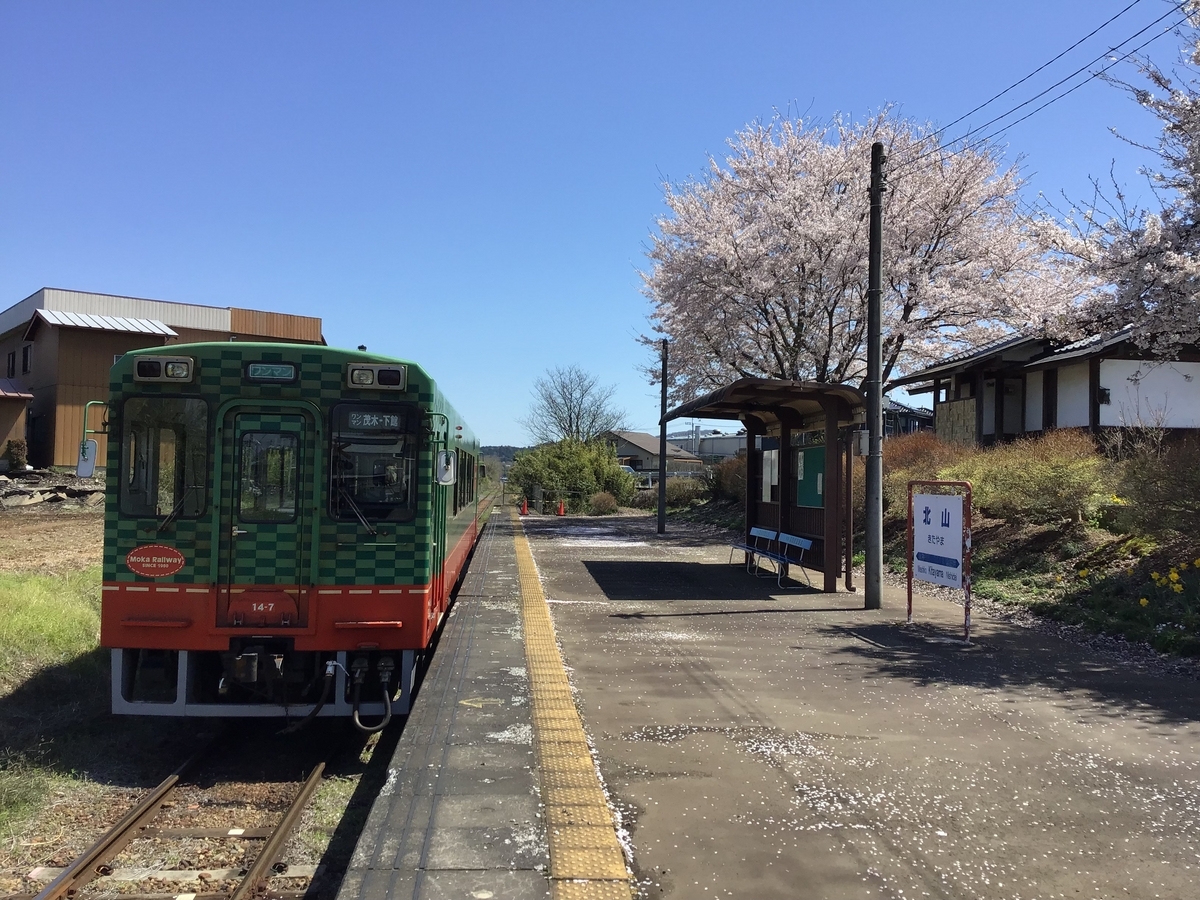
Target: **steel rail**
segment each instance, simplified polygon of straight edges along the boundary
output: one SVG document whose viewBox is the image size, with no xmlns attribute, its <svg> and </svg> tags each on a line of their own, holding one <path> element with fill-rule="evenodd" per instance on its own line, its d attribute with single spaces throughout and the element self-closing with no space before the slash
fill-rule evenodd
<svg viewBox="0 0 1200 900">
<path fill-rule="evenodd" d="M 174 790 L 181 777 L 211 749 L 211 741 L 181 765 L 78 857 L 51 882 L 36 895 L 35 900 L 60 900 L 77 892 L 79 888 L 101 874 L 100 867 L 104 866 L 137 836 L 139 827 L 157 816 L 163 803 Z"/>
<path fill-rule="evenodd" d="M 252 896 L 274 866 L 288 838 L 298 823 L 301 815 L 320 783 L 325 764 L 323 762 L 316 765 L 302 786 L 299 792 L 267 841 L 253 864 L 248 870 L 244 878 L 229 896 L 229 900 L 245 900 Z"/>
</svg>

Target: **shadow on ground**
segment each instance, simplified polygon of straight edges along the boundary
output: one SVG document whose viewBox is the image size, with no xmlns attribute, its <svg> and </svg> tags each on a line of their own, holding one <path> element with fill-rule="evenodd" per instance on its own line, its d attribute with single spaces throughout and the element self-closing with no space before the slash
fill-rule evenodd
<svg viewBox="0 0 1200 900">
<path fill-rule="evenodd" d="M 775 574 L 764 570 L 761 577 L 752 577 L 743 566 L 735 565 L 726 566 L 691 562 L 606 560 L 584 560 L 583 565 L 609 600 L 618 601 L 769 601 L 782 593 L 801 595 L 816 595 L 820 592 L 790 578 L 784 578 L 782 589 L 777 584 Z"/>
<path fill-rule="evenodd" d="M 1154 673 L 1058 639 L 1010 625 L 990 622 L 988 636 L 968 647 L 960 643 L 961 632 L 895 623 L 867 623 L 851 625 L 821 625 L 813 633 L 835 638 L 842 643 L 833 655 L 851 659 L 875 677 L 906 680 L 918 688 L 958 685 L 985 690 L 1010 692 L 1039 687 L 1060 693 L 1064 704 L 1078 710 L 1080 714 L 1124 718 L 1133 715 L 1162 724 L 1180 725 L 1200 722 L 1200 682 Z"/>
</svg>

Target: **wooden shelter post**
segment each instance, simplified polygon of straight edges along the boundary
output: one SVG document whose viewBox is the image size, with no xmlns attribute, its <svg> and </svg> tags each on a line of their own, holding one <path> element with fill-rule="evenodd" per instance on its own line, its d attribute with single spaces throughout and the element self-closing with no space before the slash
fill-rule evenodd
<svg viewBox="0 0 1200 900">
<path fill-rule="evenodd" d="M 838 576 L 841 565 L 841 525 L 842 521 L 841 448 L 838 440 L 840 404 L 837 398 L 821 398 L 825 416 L 824 430 L 825 442 L 824 505 L 824 538 L 823 591 L 836 594 Z"/>
<path fill-rule="evenodd" d="M 844 457 L 845 473 L 844 508 L 846 512 L 845 521 L 845 540 L 844 544 L 845 558 L 845 586 L 848 591 L 855 591 L 853 580 L 853 473 L 853 453 L 854 431 L 849 429 L 844 432 Z"/>
<path fill-rule="evenodd" d="M 763 431 L 762 424 L 754 416 L 747 416 L 744 421 L 747 433 L 746 486 L 745 509 L 745 528 L 744 543 L 751 543 L 750 529 L 757 526 L 757 497 L 761 495 L 762 472 L 762 457 L 756 450 L 756 441 Z"/>
</svg>

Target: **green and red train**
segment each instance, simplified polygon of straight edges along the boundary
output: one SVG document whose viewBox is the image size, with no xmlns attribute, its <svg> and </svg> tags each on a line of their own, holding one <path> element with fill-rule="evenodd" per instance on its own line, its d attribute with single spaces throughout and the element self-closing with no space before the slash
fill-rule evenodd
<svg viewBox="0 0 1200 900">
<path fill-rule="evenodd" d="M 173 716 L 345 716 L 382 722 L 394 711 L 408 712 L 417 660 L 428 649 L 479 532 L 479 443 L 427 373 L 414 363 L 373 354 L 308 345 L 229 342 L 173 345 L 130 352 L 114 363 L 108 407 L 108 449 L 101 643 L 112 651 L 112 711 L 123 714 Z"/>
</svg>

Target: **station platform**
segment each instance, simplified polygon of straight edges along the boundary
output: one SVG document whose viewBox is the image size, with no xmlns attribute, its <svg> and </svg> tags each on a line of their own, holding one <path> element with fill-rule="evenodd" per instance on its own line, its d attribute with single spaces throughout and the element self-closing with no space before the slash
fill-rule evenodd
<svg viewBox="0 0 1200 900">
<path fill-rule="evenodd" d="M 387 781 L 364 830 L 338 900 L 393 898 L 662 897 L 816 898 L 941 897 L 1191 897 L 1200 865 L 1200 681 L 977 612 L 972 646 L 961 645 L 962 608 L 945 599 L 917 596 L 914 626 L 904 625 L 904 592 L 887 590 L 882 611 L 864 611 L 860 594 L 785 590 L 730 563 L 724 534 L 698 526 L 669 524 L 667 535 L 655 535 L 653 518 L 515 518 L 499 510 L 488 525 L 397 745 Z"/>
</svg>

